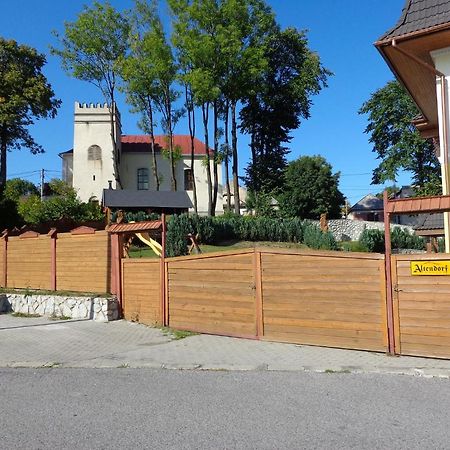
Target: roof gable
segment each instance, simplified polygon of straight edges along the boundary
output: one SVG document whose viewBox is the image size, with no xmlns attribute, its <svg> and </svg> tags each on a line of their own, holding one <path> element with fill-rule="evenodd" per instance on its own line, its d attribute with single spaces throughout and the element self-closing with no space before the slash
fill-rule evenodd
<svg viewBox="0 0 450 450">
<path fill-rule="evenodd" d="M 377 197 L 372 194 L 368 194 L 356 203 L 351 207 L 350 212 L 366 211 L 379 211 L 383 210 L 383 200 Z"/>
</svg>

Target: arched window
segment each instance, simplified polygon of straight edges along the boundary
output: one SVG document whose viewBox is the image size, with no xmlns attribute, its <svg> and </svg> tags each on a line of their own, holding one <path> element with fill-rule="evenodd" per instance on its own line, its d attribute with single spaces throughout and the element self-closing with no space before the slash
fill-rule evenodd
<svg viewBox="0 0 450 450">
<path fill-rule="evenodd" d="M 148 190 L 149 188 L 149 170 L 146 168 L 139 168 L 137 171 L 137 189 L 140 190 Z"/>
<path fill-rule="evenodd" d="M 88 149 L 88 161 L 97 161 L 102 159 L 102 151 L 100 146 L 96 145 L 91 145 Z"/>
</svg>

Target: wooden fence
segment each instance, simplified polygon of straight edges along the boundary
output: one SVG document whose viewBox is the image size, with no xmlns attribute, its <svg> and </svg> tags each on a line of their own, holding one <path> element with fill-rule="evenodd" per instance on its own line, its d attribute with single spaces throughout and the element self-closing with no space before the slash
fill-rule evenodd
<svg viewBox="0 0 450 450">
<path fill-rule="evenodd" d="M 393 278 L 393 287 L 395 338 L 395 349 L 397 354 L 450 358 L 450 277 L 438 275 L 417 276 L 411 274 L 411 262 L 444 260 L 448 255 L 428 255 L 404 255 L 392 256 L 391 263 Z"/>
<path fill-rule="evenodd" d="M 30 231 L 18 236 L 3 236 L 0 240 L 0 287 L 51 290 L 62 290 L 80 292 L 106 293 L 111 291 L 111 274 L 110 237 L 106 231 L 99 231 L 86 227 L 81 227 L 69 233 L 57 233 L 53 231 L 46 235 L 42 235 Z"/>
<path fill-rule="evenodd" d="M 136 261 L 127 259 L 122 261 L 123 284 L 122 289 L 124 315 L 146 323 L 161 324 L 161 317 L 165 317 L 165 324 L 171 327 L 214 334 L 255 338 L 275 341 L 336 347 L 384 351 L 387 345 L 384 261 L 383 255 L 329 252 L 299 252 L 270 249 L 253 250 L 166 259 L 163 265 L 149 259 Z M 160 280 L 164 280 L 164 299 L 160 298 Z M 152 314 L 142 313 L 146 308 Z"/>
</svg>

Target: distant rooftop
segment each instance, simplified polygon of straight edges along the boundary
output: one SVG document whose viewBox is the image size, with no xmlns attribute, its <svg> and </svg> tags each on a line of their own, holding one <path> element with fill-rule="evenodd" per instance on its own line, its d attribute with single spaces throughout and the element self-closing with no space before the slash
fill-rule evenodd
<svg viewBox="0 0 450 450">
<path fill-rule="evenodd" d="M 377 197 L 372 194 L 368 194 L 356 203 L 351 207 L 350 212 L 365 211 L 365 212 L 376 211 L 382 211 L 384 206 L 383 204 L 383 200 Z"/>
</svg>

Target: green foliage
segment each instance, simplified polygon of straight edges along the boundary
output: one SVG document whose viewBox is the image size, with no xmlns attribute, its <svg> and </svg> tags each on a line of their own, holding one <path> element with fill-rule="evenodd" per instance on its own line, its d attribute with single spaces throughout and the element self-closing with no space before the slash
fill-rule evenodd
<svg viewBox="0 0 450 450">
<path fill-rule="evenodd" d="M 124 214 L 124 222 L 128 223 L 131 222 L 138 222 L 145 221 L 160 220 L 161 216 L 157 213 L 149 213 L 145 211 L 136 211 L 132 212 L 127 210 Z M 112 222 L 116 222 L 117 218 L 118 211 L 114 211 L 111 217 Z"/>
<path fill-rule="evenodd" d="M 407 230 L 402 229 L 398 227 L 394 227 L 391 231 L 391 239 L 392 247 L 398 249 L 409 249 L 424 250 L 425 246 L 425 242 L 423 238 L 408 232 Z"/>
<path fill-rule="evenodd" d="M 45 55 L 37 52 L 34 48 L 24 45 L 19 45 L 16 41 L 0 38 L 0 170 L 0 196 L 4 189 L 6 181 L 7 152 L 14 149 L 27 148 L 33 153 L 40 153 L 44 152 L 43 148 L 35 142 L 28 129 L 34 123 L 35 119 L 55 117 L 61 102 L 55 98 L 53 91 L 42 71 L 46 61 Z"/>
<path fill-rule="evenodd" d="M 298 128 L 302 119 L 308 119 L 310 115 L 311 97 L 318 94 L 326 85 L 327 77 L 332 74 L 322 66 L 319 56 L 308 48 L 306 32 L 291 28 L 284 30 L 275 27 L 268 35 L 263 43 L 263 57 L 268 62 L 244 101 L 244 106 L 240 113 L 242 131 L 251 135 L 252 158 L 246 169 L 246 185 L 250 190 L 272 192 L 282 187 L 282 175 L 285 167 L 288 150 L 285 145 L 291 141 L 290 132 Z"/>
<path fill-rule="evenodd" d="M 23 225 L 23 220 L 18 211 L 17 204 L 14 200 L 4 199 L 0 201 L 0 232 L 7 228 L 10 229 Z"/>
<path fill-rule="evenodd" d="M 357 241 L 346 241 L 340 243 L 340 246 L 343 251 L 352 252 L 366 252 L 368 251 L 366 247 L 361 242 Z"/>
<path fill-rule="evenodd" d="M 18 211 L 24 222 L 30 224 L 39 224 L 51 221 L 57 221 L 64 218 L 70 218 L 77 222 L 102 220 L 104 216 L 98 204 L 94 203 L 83 203 L 77 197 L 75 190 L 62 181 L 57 179 L 49 181 L 49 187 L 55 195 L 41 201 L 38 195 L 31 195 L 18 204 Z"/>
<path fill-rule="evenodd" d="M 35 185 L 31 182 L 23 179 L 18 178 L 15 178 L 7 180 L 6 185 L 4 192 L 4 199 L 13 201 L 17 203 L 24 197 L 34 194 L 35 195 L 39 195 L 39 191 Z"/>
<path fill-rule="evenodd" d="M 373 172 L 372 183 L 379 184 L 389 180 L 396 181 L 399 171 L 406 171 L 411 173 L 415 185 L 420 189 L 426 189 L 427 192 L 440 193 L 440 167 L 431 141 L 422 139 L 418 131 L 412 123 L 413 119 L 419 112 L 414 102 L 402 86 L 396 81 L 391 81 L 382 88 L 373 93 L 368 101 L 363 104 L 359 112 L 361 114 L 368 114 L 368 124 L 364 132 L 370 135 L 370 141 L 373 145 L 373 151 L 381 161 L 379 165 Z"/>
<path fill-rule="evenodd" d="M 374 229 L 365 229 L 359 239 L 359 243 L 365 248 L 366 248 L 368 252 L 383 253 L 384 251 L 384 232 L 380 230 Z"/>
<path fill-rule="evenodd" d="M 322 233 L 316 225 L 303 222 L 298 218 L 288 219 L 278 219 L 262 217 L 232 215 L 215 217 L 207 217 L 184 214 L 170 217 L 167 228 L 167 256 L 178 256 L 187 254 L 187 235 L 190 233 L 199 235 L 200 244 L 215 244 L 232 240 L 247 241 L 260 241 L 283 242 L 304 243 L 314 249 L 331 250 L 336 250 L 338 247 L 331 233 Z"/>
<path fill-rule="evenodd" d="M 269 192 L 261 191 L 258 192 L 250 191 L 249 190 L 246 201 L 246 205 L 248 210 L 254 210 L 256 215 L 266 217 L 272 217 L 274 218 L 279 216 L 279 212 L 275 208 L 273 202 L 275 195 Z"/>
<path fill-rule="evenodd" d="M 95 1 L 91 7 L 85 6 L 75 22 L 66 22 L 64 37 L 57 32 L 53 32 L 60 44 L 61 48 L 51 47 L 52 54 L 56 55 L 61 58 L 63 68 L 70 76 L 93 84 L 99 88 L 108 102 L 114 101 L 114 91 L 117 81 L 118 67 L 128 50 L 129 23 L 127 19 L 113 8 L 108 2 L 102 3 Z"/>
<path fill-rule="evenodd" d="M 341 213 L 341 207 L 345 201 L 344 197 L 338 187 L 340 173 L 333 174 L 331 165 L 321 156 L 316 156 L 303 156 L 296 160 L 289 163 L 285 172 L 285 180 L 282 194 L 280 196 L 280 208 L 284 216 L 289 217 L 301 217 L 307 219 L 318 219 L 322 213 L 327 213 L 329 218 L 339 218 Z"/>
<path fill-rule="evenodd" d="M 331 232 L 322 232 L 319 227 L 315 225 L 307 222 L 304 226 L 304 230 L 303 243 L 309 247 L 313 249 L 328 250 L 337 250 L 338 248 L 336 241 L 333 236 Z"/>
<path fill-rule="evenodd" d="M 391 231 L 391 245 L 393 249 L 410 249 L 423 250 L 425 247 L 425 242 L 423 238 L 410 233 L 406 230 L 399 227 L 394 227 Z M 359 238 L 359 243 L 366 248 L 370 252 L 383 253 L 385 250 L 384 231 L 375 229 L 365 229 Z"/>
</svg>

